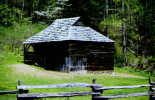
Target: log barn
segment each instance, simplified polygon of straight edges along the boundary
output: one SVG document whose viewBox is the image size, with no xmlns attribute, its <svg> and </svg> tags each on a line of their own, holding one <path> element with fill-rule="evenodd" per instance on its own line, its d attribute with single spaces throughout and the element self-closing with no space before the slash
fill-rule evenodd
<svg viewBox="0 0 155 100">
<path fill-rule="evenodd" d="M 57 19 L 49 26 L 45 29 L 33 36 L 29 38 L 25 41 L 23 42 L 24 48 L 24 63 L 29 64 L 33 64 L 37 65 L 42 66 L 45 68 L 53 70 L 66 71 L 88 70 L 93 70 L 91 71 L 98 70 L 113 70 L 114 62 L 114 41 L 103 35 L 93 29 L 89 27 L 84 26 L 80 21 L 80 17 L 72 17 L 74 18 L 69 18 Z"/>
</svg>

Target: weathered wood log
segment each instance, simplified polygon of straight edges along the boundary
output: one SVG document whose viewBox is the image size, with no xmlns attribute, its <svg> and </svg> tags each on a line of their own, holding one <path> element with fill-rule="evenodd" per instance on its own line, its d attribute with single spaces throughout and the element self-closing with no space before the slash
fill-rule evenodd
<svg viewBox="0 0 155 100">
<path fill-rule="evenodd" d="M 148 100 L 155 100 L 155 96 L 150 96 L 150 99 Z"/>
<path fill-rule="evenodd" d="M 149 83 L 154 86 L 155 86 L 155 83 Z"/>
<path fill-rule="evenodd" d="M 153 91 L 155 91 L 155 88 L 152 88 Z"/>
<path fill-rule="evenodd" d="M 125 95 L 117 95 L 103 96 L 96 96 L 95 95 L 94 100 L 103 100 L 108 99 L 121 98 L 131 97 L 140 96 L 145 96 L 152 95 L 150 93 L 146 92 L 142 92 L 140 93 L 133 93 Z"/>
<path fill-rule="evenodd" d="M 93 100 L 94 96 L 100 96 L 101 93 L 102 94 L 102 90 L 100 91 L 96 91 L 95 87 L 91 87 L 93 92 L 96 93 L 100 93 L 100 94 L 92 94 L 92 100 Z M 92 82 L 92 84 L 96 84 L 96 79 L 93 79 Z"/>
<path fill-rule="evenodd" d="M 0 95 L 9 94 L 16 94 L 18 92 L 16 91 L 0 91 Z"/>
<path fill-rule="evenodd" d="M 54 97 L 52 98 L 59 97 L 66 97 L 79 96 L 91 95 L 95 94 L 98 95 L 101 93 L 87 92 L 67 92 L 65 93 L 43 93 L 29 94 L 18 94 L 17 96 L 19 99 L 24 98 L 28 98 L 26 99 L 31 98 L 51 98 Z"/>
<path fill-rule="evenodd" d="M 96 87 L 97 88 L 98 87 L 99 88 L 103 86 L 98 84 L 94 84 L 80 83 L 65 83 L 63 84 L 59 84 L 45 85 L 23 85 L 17 86 L 17 89 L 25 89 L 23 90 L 27 89 L 38 88 L 59 88 L 72 87 Z"/>
<path fill-rule="evenodd" d="M 97 88 L 97 90 L 104 90 L 117 89 L 128 89 L 135 88 L 148 87 L 153 86 L 151 85 L 137 85 L 133 86 L 115 86 L 107 87 Z"/>
<path fill-rule="evenodd" d="M 30 91 L 26 89 L 24 89 L 26 90 L 22 89 L 18 89 L 18 93 L 21 94 L 28 93 Z"/>
</svg>

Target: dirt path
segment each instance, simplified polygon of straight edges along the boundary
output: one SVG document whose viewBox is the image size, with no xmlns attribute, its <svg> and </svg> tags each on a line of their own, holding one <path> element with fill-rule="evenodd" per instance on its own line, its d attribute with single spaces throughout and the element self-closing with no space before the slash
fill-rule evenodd
<svg viewBox="0 0 155 100">
<path fill-rule="evenodd" d="M 28 65 L 24 64 L 14 64 L 10 65 L 16 73 L 21 73 L 27 75 L 25 74 L 30 75 L 41 77 L 63 77 L 67 76 L 67 73 L 63 73 L 51 71 L 45 70 L 40 68 L 40 69 L 33 66 Z"/>
<path fill-rule="evenodd" d="M 65 77 L 67 77 L 77 75 L 81 75 L 82 73 L 69 73 L 71 74 L 59 72 L 50 71 L 39 68 L 32 66 L 24 64 L 14 64 L 10 65 L 11 69 L 12 67 L 13 69 L 16 73 L 21 73 L 27 75 L 25 74 L 30 75 L 41 77 L 54 77 L 58 78 L 56 77 L 62 77 L 60 78 Z M 97 72 L 93 73 L 83 73 L 84 76 L 85 75 L 90 75 L 95 74 L 107 76 L 119 77 L 132 78 L 136 78 L 145 79 L 145 77 L 139 76 L 128 74 L 113 72 L 105 72 L 107 73 L 100 72 Z"/>
</svg>

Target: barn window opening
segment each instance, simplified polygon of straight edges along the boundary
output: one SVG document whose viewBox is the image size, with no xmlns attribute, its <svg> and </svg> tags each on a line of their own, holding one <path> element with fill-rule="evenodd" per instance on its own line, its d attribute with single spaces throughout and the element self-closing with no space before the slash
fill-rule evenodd
<svg viewBox="0 0 155 100">
<path fill-rule="evenodd" d="M 31 46 L 26 50 L 29 52 L 34 52 L 34 50 L 33 46 Z"/>
</svg>

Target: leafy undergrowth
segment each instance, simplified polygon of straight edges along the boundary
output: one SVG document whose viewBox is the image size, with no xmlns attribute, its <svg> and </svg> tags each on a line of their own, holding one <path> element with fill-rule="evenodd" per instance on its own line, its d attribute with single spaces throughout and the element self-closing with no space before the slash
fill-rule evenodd
<svg viewBox="0 0 155 100">
<path fill-rule="evenodd" d="M 22 80 L 22 84 L 32 85 L 39 84 L 52 84 L 71 83 L 76 82 L 91 83 L 91 82 L 93 78 L 97 79 L 97 83 L 100 84 L 102 84 L 104 86 L 118 86 L 131 85 L 148 84 L 148 80 L 147 75 L 142 75 L 139 73 L 138 75 L 142 77 L 127 77 L 129 74 L 129 72 L 127 76 L 124 76 L 127 74 L 123 74 L 120 76 L 111 75 L 114 74 L 110 72 L 105 74 L 103 73 L 87 73 L 89 74 L 84 73 L 80 74 L 76 73 L 66 73 L 50 71 L 47 71 L 42 68 L 39 68 L 35 66 L 24 65 L 24 64 L 17 62 L 19 57 L 14 55 L 13 53 L 9 53 L 5 54 L 6 53 L 2 54 L 6 57 L 1 56 L 6 59 L 1 59 L 2 61 L 0 67 L 0 90 L 15 90 L 16 88 L 17 82 L 18 80 Z M 30 90 L 31 94 L 33 91 L 33 93 L 58 92 L 80 91 L 88 91 L 91 89 L 83 88 L 61 88 L 59 89 L 34 89 Z M 149 90 L 146 88 L 139 88 L 137 89 L 132 89 L 116 90 L 112 90 L 104 91 L 104 95 L 129 94 L 127 93 L 137 92 L 141 92 Z M 130 98 L 118 99 L 119 100 L 148 100 L 148 97 L 146 96 L 142 96 L 144 97 L 134 97 Z M 11 95 L 2 95 L 4 96 L 0 96 L 0 99 L 7 100 L 16 100 L 16 96 Z M 72 97 L 68 99 L 70 100 L 90 100 L 91 98 L 91 96 L 85 96 L 83 97 Z M 56 100 L 64 100 L 67 98 L 63 98 L 61 99 L 53 99 Z M 120 71 L 122 69 L 120 68 L 119 68 Z M 119 70 L 115 70 L 116 72 Z M 48 99 L 46 100 L 50 100 L 52 99 Z M 27 68 L 24 67 L 28 66 L 27 67 Z M 123 72 L 124 71 L 120 72 L 123 73 Z M 19 65 L 17 66 L 14 65 Z M 131 72 L 130 75 L 132 74 Z"/>
</svg>

